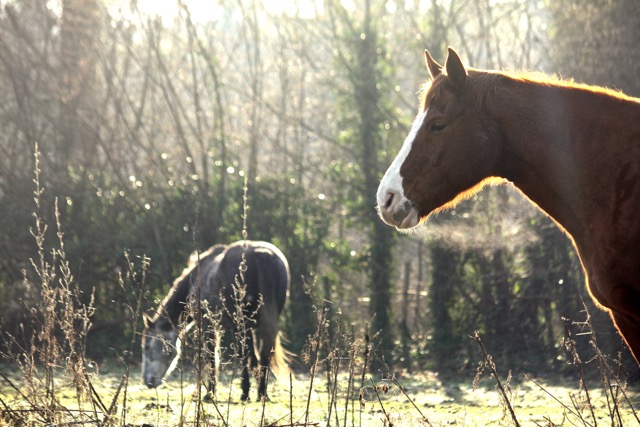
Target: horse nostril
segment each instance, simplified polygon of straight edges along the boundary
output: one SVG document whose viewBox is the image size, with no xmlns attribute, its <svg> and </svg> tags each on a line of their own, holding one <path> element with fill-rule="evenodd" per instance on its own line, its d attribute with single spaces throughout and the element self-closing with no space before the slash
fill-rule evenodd
<svg viewBox="0 0 640 427">
<path fill-rule="evenodd" d="M 395 196 L 394 192 L 388 192 L 387 195 L 387 197 L 385 205 L 385 209 L 387 209 L 388 210 L 391 206 L 393 202 L 394 196 Z"/>
</svg>

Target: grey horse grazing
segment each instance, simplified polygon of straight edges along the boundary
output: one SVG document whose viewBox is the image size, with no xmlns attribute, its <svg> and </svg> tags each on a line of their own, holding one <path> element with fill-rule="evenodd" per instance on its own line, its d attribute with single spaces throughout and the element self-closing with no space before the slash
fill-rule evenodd
<svg viewBox="0 0 640 427">
<path fill-rule="evenodd" d="M 152 317 L 144 316 L 145 327 L 142 336 L 143 361 L 142 370 L 144 384 L 151 388 L 158 387 L 174 368 L 180 356 L 180 335 L 188 330 L 193 322 L 195 308 L 207 305 L 210 310 L 222 313 L 221 327 L 232 331 L 245 330 L 246 334 L 238 344 L 242 361 L 242 400 L 248 400 L 251 368 L 258 368 L 258 399 L 267 398 L 266 379 L 269 365 L 276 371 L 286 369 L 286 357 L 280 342 L 278 318 L 284 306 L 290 281 L 289 267 L 286 259 L 280 250 L 270 243 L 258 241 L 239 241 L 227 246 L 217 245 L 193 259 L 180 277 L 175 280 L 173 286 Z M 214 350 L 212 376 L 209 386 L 209 393 L 215 393 L 219 362 L 220 334 L 214 333 L 209 336 L 206 344 Z M 185 313 L 191 324 L 181 331 L 179 325 Z M 246 292 L 237 293 L 237 283 L 244 285 Z M 242 300 L 238 302 L 238 295 L 242 295 Z"/>
</svg>

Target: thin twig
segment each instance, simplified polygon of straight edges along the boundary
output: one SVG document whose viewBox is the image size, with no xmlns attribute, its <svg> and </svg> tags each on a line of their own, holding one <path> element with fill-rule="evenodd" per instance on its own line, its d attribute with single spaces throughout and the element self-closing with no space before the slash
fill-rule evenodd
<svg viewBox="0 0 640 427">
<path fill-rule="evenodd" d="M 353 326 L 352 324 L 351 337 L 351 345 L 349 349 L 349 360 L 348 377 L 347 394 L 346 392 L 345 407 L 344 420 L 343 427 L 347 427 L 348 408 L 349 402 L 352 401 L 352 420 L 353 418 L 353 399 L 351 399 L 351 394 L 353 390 L 354 380 L 355 360 L 355 356 L 357 353 L 357 344 L 355 341 L 355 334 L 353 330 Z"/>
<path fill-rule="evenodd" d="M 228 427 L 228 425 L 227 421 L 223 415 L 222 414 L 217 403 L 217 400 L 212 398 L 212 403 L 216 411 L 219 416 L 225 427 Z M 227 402 L 227 407 L 230 407 L 229 402 Z M 228 419 L 228 414 L 227 417 Z"/>
<path fill-rule="evenodd" d="M 580 379 L 580 383 L 584 389 L 588 407 L 589 407 L 594 426 L 597 425 L 596 417 L 594 411 L 591 401 L 590 395 L 585 376 L 584 371 L 582 367 L 582 362 L 577 352 L 576 344 L 571 335 L 571 331 L 568 325 L 568 319 L 562 318 L 564 326 L 565 332 L 565 347 L 570 352 L 572 356 L 573 364 L 577 367 L 579 374 Z"/>
<path fill-rule="evenodd" d="M 407 394 L 404 388 L 403 388 L 395 377 L 396 376 L 392 376 L 391 379 L 394 385 L 395 385 L 400 389 L 404 396 L 408 399 L 411 404 L 418 412 L 422 418 L 422 420 L 432 427 L 432 425 L 425 415 L 422 412 L 411 397 Z"/>
<path fill-rule="evenodd" d="M 387 420 L 388 424 L 391 426 L 393 425 L 387 412 L 384 407 L 384 405 L 380 397 L 378 390 L 378 388 L 371 378 L 369 378 L 370 381 L 373 387 L 373 389 L 376 395 L 381 408 L 384 415 Z"/>
<path fill-rule="evenodd" d="M 128 379 L 128 375 L 123 375 L 120 382 L 109 408 L 105 413 L 105 416 L 103 420 L 102 425 L 108 425 L 112 414 L 115 410 L 117 403 L 118 398 L 123 387 L 127 383 Z M 91 382 L 88 383 L 92 391 L 100 406 L 104 407 L 104 406 Z"/>
<path fill-rule="evenodd" d="M 518 421 L 511 403 L 506 391 L 501 382 L 497 372 L 495 363 L 494 363 L 492 358 L 486 351 L 482 342 L 479 332 L 475 331 L 472 338 L 477 342 L 481 350 L 483 356 L 484 364 L 488 367 L 495 379 L 499 390 L 504 399 L 506 405 L 510 413 L 512 419 L 516 426 L 517 427 L 521 427 Z"/>
<path fill-rule="evenodd" d="M 326 313 L 323 309 L 318 316 L 318 324 L 316 334 L 313 338 L 311 342 L 312 342 L 313 354 L 311 360 L 312 363 L 311 368 L 311 374 L 309 388 L 306 405 L 305 416 L 305 424 L 308 422 L 311 398 L 314 382 L 315 377 L 318 365 L 318 358 L 319 352 L 322 342 L 321 338 L 325 321 L 325 317 Z"/>
<path fill-rule="evenodd" d="M 259 425 L 262 426 L 264 425 L 265 414 L 266 412 L 267 392 L 268 384 L 270 368 L 267 366 L 264 373 L 262 373 L 260 368 L 258 368 L 259 370 L 259 375 L 265 375 L 265 395 L 260 397 L 262 406 L 261 409 L 261 420 Z M 261 381 L 260 377 L 256 380 Z"/>
<path fill-rule="evenodd" d="M 532 382 L 537 386 L 545 393 L 562 406 L 562 407 L 573 415 L 581 419 L 581 421 L 589 426 L 594 426 L 589 423 L 582 417 L 561 401 L 550 392 L 543 387 L 542 385 L 532 378 L 525 374 L 524 378 Z"/>
<path fill-rule="evenodd" d="M 289 372 L 289 407 L 290 425 L 293 425 L 293 391 L 292 376 L 292 372 Z"/>
<path fill-rule="evenodd" d="M 362 424 L 362 412 L 364 405 L 364 388 L 365 376 L 367 371 L 367 367 L 369 362 L 369 358 L 371 350 L 370 339 L 368 331 L 368 325 L 366 325 L 365 334 L 365 339 L 364 358 L 362 374 L 361 379 L 361 385 L 359 395 L 360 406 L 359 413 L 359 420 L 361 426 Z"/>
</svg>

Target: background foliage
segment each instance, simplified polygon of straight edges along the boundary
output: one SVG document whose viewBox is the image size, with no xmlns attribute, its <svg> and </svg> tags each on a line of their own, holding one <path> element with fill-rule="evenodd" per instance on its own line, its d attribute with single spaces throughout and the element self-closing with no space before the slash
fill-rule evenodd
<svg viewBox="0 0 640 427">
<path fill-rule="evenodd" d="M 36 246 L 33 236 L 35 145 L 41 151 L 41 218 L 53 225 L 57 199 L 68 260 L 86 299 L 95 291 L 95 312 L 87 349 L 89 358 L 102 359 L 128 346 L 125 324 L 131 315 L 117 275 L 128 268 L 125 255 L 151 258 L 145 306 L 153 309 L 194 250 L 242 238 L 244 186 L 248 186 L 248 238 L 274 241 L 290 259 L 293 280 L 284 325 L 291 351 L 299 353 L 315 329 L 315 307 L 327 300 L 343 324 L 371 332 L 379 359 L 393 366 L 451 372 L 476 366 L 478 347 L 467 337 L 478 329 L 495 359 L 512 367 L 536 372 L 563 368 L 563 317 L 583 322 L 585 303 L 590 309 L 602 348 L 615 357 L 621 346 L 608 318 L 594 308 L 584 286 L 580 264 L 567 237 L 511 187 L 490 188 L 451 211 L 432 219 L 421 234 L 401 236 L 378 220 L 373 203 L 377 183 L 407 133 L 417 108 L 416 91 L 427 75 L 421 54 L 426 47 L 441 61 L 448 45 L 455 46 L 467 64 L 480 68 L 535 69 L 621 89 L 639 96 L 637 44 L 640 34 L 636 1 L 451 0 L 447 1 L 355 0 L 289 1 L 277 7 L 255 0 L 167 1 L 167 9 L 146 10 L 143 2 L 4 0 L 0 16 L 0 320 L 3 333 L 29 337 L 21 322 L 37 293 L 30 289 Z M 577 344 L 588 348 L 588 336 Z"/>
</svg>

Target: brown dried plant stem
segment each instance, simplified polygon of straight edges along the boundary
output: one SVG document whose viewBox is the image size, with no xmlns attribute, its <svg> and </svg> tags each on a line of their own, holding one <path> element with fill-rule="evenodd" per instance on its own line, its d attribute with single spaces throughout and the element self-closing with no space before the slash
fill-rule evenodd
<svg viewBox="0 0 640 427">
<path fill-rule="evenodd" d="M 591 338 L 590 342 L 595 352 L 598 362 L 598 366 L 601 381 L 605 395 L 612 425 L 616 425 L 615 418 L 618 422 L 618 425 L 623 426 L 619 405 L 619 400 L 617 397 L 617 393 L 614 389 L 614 384 L 611 382 L 616 382 L 615 387 L 619 391 L 622 387 L 619 381 L 619 376 L 614 374 L 605 357 L 599 348 L 595 331 L 591 322 L 591 318 L 586 305 L 583 300 L 583 305 L 585 313 L 587 313 L 587 318 L 585 322 L 589 329 Z"/>
<path fill-rule="evenodd" d="M 478 331 L 475 331 L 472 338 L 479 346 L 481 350 L 483 358 L 483 365 L 488 367 L 496 382 L 499 391 L 504 400 L 504 404 L 508 407 L 507 408 L 516 427 L 521 427 L 518 421 L 506 390 L 501 381 L 496 369 L 496 365 L 493 361 L 492 356 L 487 353 Z"/>
<path fill-rule="evenodd" d="M 305 425 L 307 425 L 309 421 L 309 415 L 311 398 L 315 377 L 319 363 L 318 357 L 320 349 L 322 345 L 322 338 L 326 321 L 327 310 L 324 308 L 317 313 L 318 323 L 316 332 L 310 341 L 312 354 L 310 355 L 311 369 L 308 393 L 305 412 Z"/>
<path fill-rule="evenodd" d="M 539 389 L 545 393 L 559 404 L 569 413 L 575 416 L 581 420 L 584 424 L 588 426 L 593 426 L 585 420 L 584 420 L 582 416 L 560 400 L 549 391 L 541 384 L 531 377 L 525 374 L 524 378 L 534 383 Z"/>
<path fill-rule="evenodd" d="M 345 401 L 345 407 L 344 414 L 343 427 L 347 427 L 348 410 L 350 401 L 352 405 L 352 421 L 353 423 L 354 409 L 354 402 L 351 398 L 351 394 L 353 390 L 354 383 L 356 358 L 358 344 L 355 340 L 354 326 L 352 324 L 351 329 L 350 339 L 351 343 L 349 350 L 349 356 L 348 379 L 347 389 Z"/>
<path fill-rule="evenodd" d="M 416 404 L 413 399 L 409 396 L 404 388 L 394 376 L 391 377 L 392 382 L 403 394 L 409 401 L 411 404 L 418 412 L 422 418 L 422 419 L 429 427 L 433 427 L 431 423 Z"/>
<path fill-rule="evenodd" d="M 132 336 L 124 362 L 125 368 L 123 398 L 123 403 L 121 413 L 121 418 L 123 422 L 127 419 L 128 403 L 128 388 L 132 362 L 133 362 L 134 351 L 139 335 L 137 327 L 141 317 L 143 301 L 146 289 L 147 277 L 147 272 L 149 271 L 151 259 L 145 255 L 140 257 L 140 269 L 138 273 L 134 263 L 131 259 L 127 251 L 124 254 L 128 270 L 124 277 L 120 273 L 118 281 L 127 302 L 127 306 L 132 313 L 131 319 L 131 326 Z M 136 295 L 135 301 L 130 301 L 130 295 Z M 117 393 L 112 402 L 112 406 L 116 403 Z M 129 289 L 126 289 L 125 284 L 128 284 Z"/>
<path fill-rule="evenodd" d="M 371 355 L 371 347 L 370 338 L 368 330 L 368 325 L 366 325 L 364 343 L 365 343 L 364 352 L 363 369 L 362 367 L 361 383 L 359 393 L 359 400 L 360 404 L 359 411 L 359 422 L 362 426 L 362 412 L 364 408 L 365 402 L 364 394 L 365 382 L 366 373 L 368 368 L 370 355 Z"/>
<path fill-rule="evenodd" d="M 389 426 L 393 426 L 393 424 L 385 408 L 380 396 L 379 392 L 379 388 L 374 382 L 370 377 L 370 380 L 371 383 L 382 411 L 387 421 Z"/>
<path fill-rule="evenodd" d="M 596 418 L 591 400 L 590 393 L 586 380 L 583 368 L 583 364 L 578 354 L 576 347 L 576 343 L 572 336 L 572 332 L 568 325 L 569 321 L 568 319 L 563 317 L 562 319 L 565 333 L 564 345 L 571 355 L 573 364 L 577 367 L 580 380 L 580 385 L 584 390 L 588 408 L 589 408 L 593 425 L 597 425 Z"/>
</svg>

